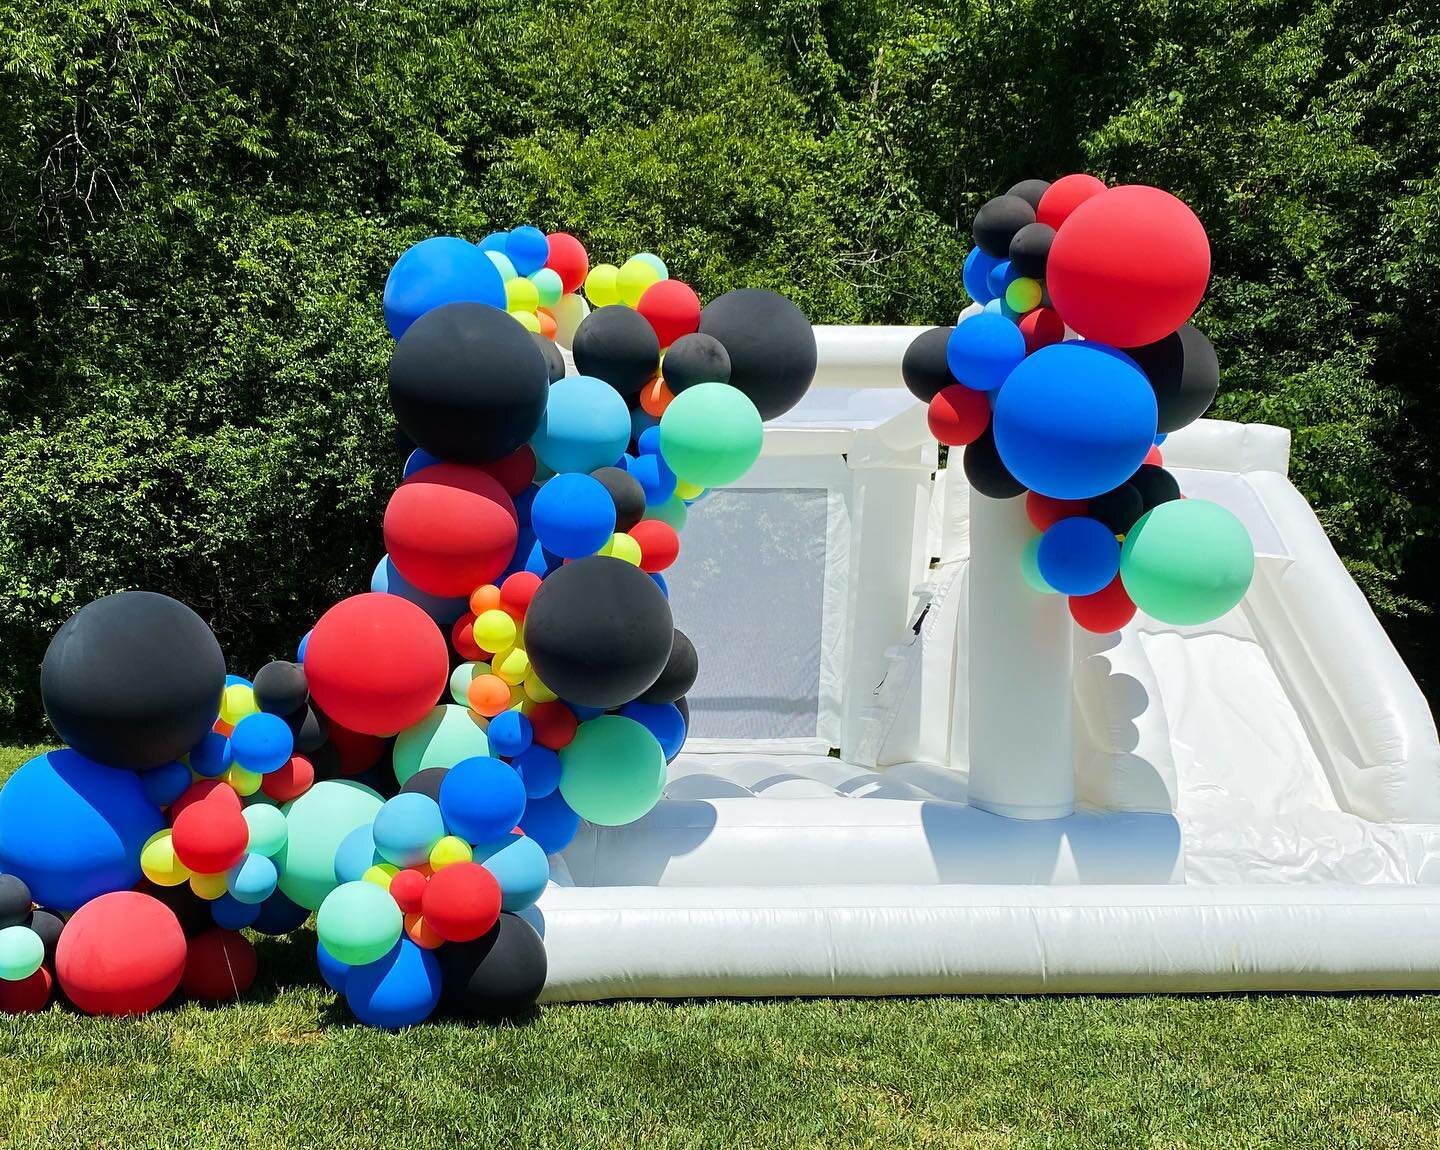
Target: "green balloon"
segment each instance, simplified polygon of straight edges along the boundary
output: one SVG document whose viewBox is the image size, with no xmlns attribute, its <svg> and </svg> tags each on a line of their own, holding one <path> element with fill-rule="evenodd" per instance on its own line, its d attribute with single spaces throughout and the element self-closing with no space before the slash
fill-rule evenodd
<svg viewBox="0 0 1440 1150">
<path fill-rule="evenodd" d="M 729 384 L 710 382 L 689 387 L 674 398 L 666 408 L 660 422 L 661 453 L 666 463 L 677 476 L 701 487 L 721 486 L 739 479 L 758 458 L 763 444 L 763 425 L 759 412 L 747 395 Z"/>
<path fill-rule="evenodd" d="M 246 806 L 243 812 L 249 831 L 248 850 L 268 857 L 276 855 L 286 844 L 288 833 L 287 819 L 277 806 L 255 803 Z"/>
<path fill-rule="evenodd" d="M 386 956 L 399 939 L 403 928 L 403 917 L 399 907 L 388 891 L 374 883 L 358 880 L 339 885 L 325 897 L 318 911 L 316 927 L 320 943 L 334 959 L 351 966 L 364 966 Z"/>
<path fill-rule="evenodd" d="M 677 533 L 683 531 L 688 519 L 688 507 L 680 497 L 672 494 L 668 499 L 657 505 L 646 507 L 643 518 L 663 521 L 673 528 Z"/>
<path fill-rule="evenodd" d="M 1197 625 L 1216 619 L 1240 603 L 1252 579 L 1255 561 L 1252 542 L 1243 524 L 1227 509 L 1206 500 L 1186 499 L 1163 503 L 1144 514 L 1127 535 L 1122 549 L 1120 570 L 1123 586 L 1140 610 L 1157 620 L 1174 625 Z"/>
<path fill-rule="evenodd" d="M 485 722 L 464 706 L 450 704 L 435 707 L 419 722 L 399 733 L 393 747 L 393 761 L 396 778 L 402 786 L 418 771 L 430 767 L 450 767 L 467 758 L 490 756 Z"/>
<path fill-rule="evenodd" d="M 572 741 L 559 752 L 562 767 L 559 788 L 564 801 L 583 818 L 600 825 L 617 826 L 632 822 L 648 812 L 660 798 L 666 779 L 665 755 L 653 734 L 640 723 L 622 716 L 603 715 L 580 724 Z"/>
<path fill-rule="evenodd" d="M 0 979 L 8 981 L 20 981 L 29 977 L 39 969 L 44 959 L 44 943 L 39 934 L 26 925 L 14 925 L 0 929 Z"/>
<path fill-rule="evenodd" d="M 1028 541 L 1021 553 L 1021 573 L 1024 580 L 1031 589 L 1042 594 L 1054 594 L 1058 593 L 1044 578 L 1039 569 L 1038 562 L 1038 551 L 1042 536 L 1036 535 Z"/>
<path fill-rule="evenodd" d="M 287 841 L 274 857 L 279 874 L 278 888 L 294 902 L 312 910 L 318 909 L 327 896 L 337 885 L 334 869 L 335 855 L 343 839 L 354 829 L 372 822 L 384 801 L 370 788 L 350 780 L 326 780 L 316 784 L 284 808 L 287 825 Z"/>
</svg>

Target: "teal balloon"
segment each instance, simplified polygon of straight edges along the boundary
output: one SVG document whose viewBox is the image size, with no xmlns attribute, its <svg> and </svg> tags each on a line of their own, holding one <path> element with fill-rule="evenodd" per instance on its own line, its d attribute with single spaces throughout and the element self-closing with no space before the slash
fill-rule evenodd
<svg viewBox="0 0 1440 1150">
<path fill-rule="evenodd" d="M 417 723 L 403 731 L 396 738 L 392 753 L 395 776 L 402 786 L 418 771 L 431 767 L 450 767 L 468 758 L 489 756 L 490 750 L 484 722 L 465 706 L 447 704 L 436 707 Z"/>
<path fill-rule="evenodd" d="M 664 521 L 678 533 L 683 531 L 688 520 L 688 507 L 685 501 L 677 495 L 671 495 L 670 498 L 659 504 L 646 507 L 643 518 Z"/>
<path fill-rule="evenodd" d="M 1042 536 L 1036 535 L 1028 541 L 1021 553 L 1021 573 L 1025 582 L 1032 590 L 1042 594 L 1054 594 L 1058 592 L 1046 582 L 1040 571 L 1038 560 L 1038 554 Z"/>
<path fill-rule="evenodd" d="M 763 423 L 757 407 L 744 392 L 726 383 L 708 382 L 689 387 L 674 398 L 666 408 L 660 422 L 661 453 L 667 466 L 680 478 L 702 487 L 720 486 L 738 480 L 756 461 L 763 445 Z"/>
<path fill-rule="evenodd" d="M 45 956 L 44 942 L 40 936 L 28 926 L 14 925 L 0 929 L 0 979 L 8 981 L 20 981 L 27 978 L 40 968 Z"/>
<path fill-rule="evenodd" d="M 562 766 L 559 790 L 565 802 L 584 819 L 600 825 L 616 826 L 635 821 L 653 808 L 663 792 L 666 775 L 664 753 L 654 735 L 642 724 L 621 716 L 603 715 L 580 724 L 572 741 L 559 752 Z"/>
<path fill-rule="evenodd" d="M 383 958 L 395 945 L 403 931 L 403 918 L 399 907 L 386 890 L 376 884 L 364 881 L 353 881 L 338 886 L 326 896 L 318 911 L 316 926 L 318 938 L 327 953 L 338 961 L 352 967 L 364 966 Z"/>
<path fill-rule="evenodd" d="M 1181 499 L 1163 503 L 1144 514 L 1127 535 L 1121 554 L 1120 573 L 1124 588 L 1139 609 L 1158 621 L 1176 625 L 1200 625 L 1223 615 L 1240 603 L 1253 577 L 1255 561 L 1252 542 L 1243 524 L 1226 508 L 1203 499 Z"/>
<path fill-rule="evenodd" d="M 342 841 L 356 828 L 370 825 L 383 804 L 381 797 L 367 786 L 348 780 L 326 780 L 316 784 L 284 808 L 287 824 L 287 844 L 273 857 L 279 872 L 279 889 L 293 902 L 313 910 L 318 909 L 329 893 L 336 888 L 335 857 Z"/>
</svg>

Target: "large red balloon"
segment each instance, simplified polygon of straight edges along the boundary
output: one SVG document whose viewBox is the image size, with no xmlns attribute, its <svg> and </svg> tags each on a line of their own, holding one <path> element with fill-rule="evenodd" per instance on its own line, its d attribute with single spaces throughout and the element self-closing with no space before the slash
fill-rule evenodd
<svg viewBox="0 0 1440 1150">
<path fill-rule="evenodd" d="M 1137 609 L 1122 585 L 1121 579 L 1118 574 L 1105 588 L 1090 595 L 1069 598 L 1069 609 L 1077 624 L 1088 631 L 1102 634 L 1119 630 L 1133 618 Z"/>
<path fill-rule="evenodd" d="M 649 323 L 656 333 L 660 347 L 664 349 L 683 336 L 697 331 L 700 323 L 701 303 L 694 290 L 682 282 L 674 279 L 666 279 L 654 283 L 643 292 L 635 308 Z"/>
<path fill-rule="evenodd" d="M 342 600 L 323 615 L 312 632 L 306 651 L 305 672 L 313 699 L 326 715 L 352 731 L 383 736 L 395 734 L 423 718 L 435 705 L 448 679 L 449 664 L 446 642 L 432 619 L 420 607 L 396 595 L 368 593 Z"/>
<path fill-rule="evenodd" d="M 1082 202 L 1106 190 L 1105 184 L 1094 176 L 1082 173 L 1078 173 L 1065 176 L 1051 183 L 1042 195 L 1036 208 L 1036 221 L 1057 229 Z"/>
<path fill-rule="evenodd" d="M 211 798 L 190 804 L 173 822 L 172 843 L 175 856 L 184 866 L 199 874 L 216 874 L 227 870 L 243 857 L 248 843 L 249 829 L 239 805 Z"/>
<path fill-rule="evenodd" d="M 563 292 L 569 293 L 577 291 L 583 284 L 589 269 L 588 253 L 580 241 L 568 233 L 557 232 L 547 235 L 548 255 L 545 266 L 551 268 L 560 276 Z"/>
<path fill-rule="evenodd" d="M 1169 193 L 1149 186 L 1132 185 L 1115 188 L 1082 202 L 1057 231 L 1047 262 L 1047 286 L 1054 308 L 1069 326 L 1086 338 L 1123 348 L 1155 342 L 1174 332 L 1191 317 L 1203 295 L 1210 271 L 1210 249 L 1203 226 L 1187 205 Z"/>
<path fill-rule="evenodd" d="M 520 448 L 501 459 L 479 465 L 486 472 L 497 480 L 510 496 L 517 496 L 533 483 L 536 470 L 536 459 L 533 449 L 527 444 L 523 444 Z"/>
<path fill-rule="evenodd" d="M 499 480 L 477 466 L 439 462 L 415 473 L 394 492 L 385 511 L 383 533 L 389 556 L 402 577 L 424 592 L 447 597 L 469 596 L 478 586 L 494 581 L 507 567 L 515 550 L 519 526 L 513 502 Z"/>
<path fill-rule="evenodd" d="M 181 983 L 184 993 L 192 998 L 204 1001 L 227 1001 L 236 999 L 252 985 L 257 973 L 257 957 L 253 945 L 237 931 L 216 928 L 206 931 L 190 940 Z"/>
<path fill-rule="evenodd" d="M 434 873 L 426 883 L 421 899 L 422 913 L 426 923 L 441 938 L 448 942 L 466 942 L 480 937 L 495 925 L 501 910 L 501 889 L 492 874 L 482 865 L 472 862 L 462 862 L 446 866 Z"/>
<path fill-rule="evenodd" d="M 185 967 L 187 948 L 184 934 L 175 913 L 159 900 L 136 891 L 117 891 L 100 896 L 81 906 L 65 925 L 56 948 L 55 968 L 62 990 L 78 1010 L 91 1014 L 123 1015 L 145 1013 L 163 1004 L 179 985 Z"/>
</svg>

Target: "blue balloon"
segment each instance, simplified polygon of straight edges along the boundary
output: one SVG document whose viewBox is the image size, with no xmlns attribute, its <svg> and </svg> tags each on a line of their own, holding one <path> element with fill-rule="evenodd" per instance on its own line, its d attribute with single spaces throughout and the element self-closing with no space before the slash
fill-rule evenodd
<svg viewBox="0 0 1440 1150">
<path fill-rule="evenodd" d="M 440 458 L 433 455 L 421 448 L 416 448 L 410 453 L 404 464 L 402 478 L 408 478 L 420 470 L 442 462 Z"/>
<path fill-rule="evenodd" d="M 314 629 L 307 631 L 300 641 L 297 648 L 297 662 L 303 666 L 308 645 L 309 640 Z"/>
<path fill-rule="evenodd" d="M 438 623 L 447 626 L 453 623 L 469 610 L 468 600 L 463 597 L 452 598 L 433 595 L 414 586 L 399 572 L 387 554 L 382 557 L 373 571 L 370 586 L 371 592 L 392 594 L 412 602 Z"/>
<path fill-rule="evenodd" d="M 393 337 L 398 340 L 415 320 L 430 310 L 448 303 L 466 301 L 488 304 L 503 311 L 506 307 L 504 284 L 499 272 L 480 247 L 458 237 L 436 236 L 419 242 L 405 251 L 395 263 L 387 278 L 383 295 L 383 307 L 386 324 Z"/>
<path fill-rule="evenodd" d="M 531 523 L 533 504 L 540 488 L 533 483 L 511 499 L 522 530 L 528 528 Z"/>
<path fill-rule="evenodd" d="M 658 423 L 637 437 L 637 447 L 641 455 L 659 455 L 661 451 L 660 433 Z"/>
<path fill-rule="evenodd" d="M 167 807 L 189 788 L 191 780 L 190 768 L 180 762 L 172 762 L 143 772 L 140 776 L 147 799 L 158 807 Z"/>
<path fill-rule="evenodd" d="M 279 874 L 274 863 L 269 857 L 248 851 L 226 874 L 227 891 L 236 901 L 248 905 L 257 905 L 265 901 L 275 892 Z"/>
<path fill-rule="evenodd" d="M 1162 445 L 1168 438 L 1168 433 L 1158 433 L 1155 437 L 1154 442 L 1156 446 Z"/>
<path fill-rule="evenodd" d="M 1006 289 L 1018 277 L 1009 260 L 1002 260 L 997 262 L 987 274 L 987 285 L 990 290 L 992 299 L 1003 299 Z"/>
<path fill-rule="evenodd" d="M 387 861 L 401 867 L 415 866 L 427 861 L 431 847 L 447 833 L 439 805 L 429 795 L 416 792 L 402 792 L 385 801 L 373 820 L 372 833 L 376 851 Z"/>
<path fill-rule="evenodd" d="M 519 822 L 526 805 L 525 788 L 513 769 L 499 760 L 488 756 L 478 756 L 463 760 L 446 773 L 440 787 L 440 808 L 448 831 L 473 844 L 497 840 L 508 834 Z"/>
<path fill-rule="evenodd" d="M 525 835 L 535 841 L 547 855 L 553 855 L 565 849 L 577 834 L 580 823 L 579 815 L 566 803 L 558 790 L 548 795 L 528 802 L 519 827 Z"/>
<path fill-rule="evenodd" d="M 1024 337 L 1017 325 L 1002 316 L 982 313 L 959 323 L 953 330 L 947 343 L 946 356 L 950 371 L 960 383 L 973 389 L 987 392 L 999 389 L 1026 354 Z"/>
<path fill-rule="evenodd" d="M 497 842 L 476 845 L 473 861 L 481 863 L 492 873 L 501 889 L 503 911 L 515 912 L 534 904 L 543 892 L 549 877 L 549 865 L 546 853 L 536 841 L 523 835 L 509 835 Z"/>
<path fill-rule="evenodd" d="M 1075 516 L 1056 522 L 1041 536 L 1036 556 L 1036 562 L 1041 576 L 1049 586 L 1066 595 L 1081 596 L 1092 594 L 1106 587 L 1119 572 L 1120 546 L 1110 528 L 1094 518 Z"/>
<path fill-rule="evenodd" d="M 1083 500 L 1105 493 L 1125 482 L 1138 470 L 1153 443 L 1158 419 L 1155 395 L 1145 376 L 1123 357 L 1097 349 L 1095 345 L 1073 341 L 1041 347 L 1011 373 L 995 404 L 993 424 L 996 447 L 1005 466 L 1019 482 L 1047 497 Z"/>
<path fill-rule="evenodd" d="M 1003 301 L 999 298 L 994 298 L 987 302 L 984 306 L 982 314 L 987 314 L 999 316 L 1004 316 L 1004 308 Z"/>
<path fill-rule="evenodd" d="M 533 727 L 530 720 L 518 711 L 508 709 L 491 719 L 486 733 L 490 749 L 494 754 L 510 759 L 525 752 L 533 743 Z"/>
<path fill-rule="evenodd" d="M 667 762 L 677 756 L 686 738 L 686 726 L 683 716 L 678 707 L 671 702 L 656 704 L 633 701 L 621 707 L 620 714 L 645 726 L 659 742 Z"/>
<path fill-rule="evenodd" d="M 246 679 L 242 676 L 228 673 L 225 677 L 225 687 L 240 685 L 241 686 L 253 686 L 250 680 Z"/>
<path fill-rule="evenodd" d="M 288 934 L 300 927 L 310 915 L 310 910 L 295 903 L 277 889 L 260 905 L 258 917 L 250 926 L 256 931 L 267 935 L 276 936 Z"/>
<path fill-rule="evenodd" d="M 383 861 L 377 850 L 373 834 L 373 823 L 366 823 L 356 827 L 344 837 L 336 851 L 334 867 L 337 884 L 361 880 L 368 869 L 377 863 Z"/>
<path fill-rule="evenodd" d="M 659 454 L 643 454 L 627 466 L 628 473 L 639 482 L 644 492 L 647 506 L 657 506 L 666 502 L 673 496 L 678 482 L 677 477 Z"/>
<path fill-rule="evenodd" d="M 482 251 L 493 251 L 504 254 L 509 235 L 508 231 L 496 231 L 486 235 L 477 245 Z"/>
<path fill-rule="evenodd" d="M 576 716 L 579 721 L 583 722 L 598 717 L 606 712 L 603 708 L 587 706 L 565 700 L 566 704 Z"/>
<path fill-rule="evenodd" d="M 590 376 L 575 375 L 563 378 L 550 387 L 545 414 L 531 442 L 538 457 L 555 472 L 592 472 L 601 467 L 612 465 L 629 443 L 631 427 L 628 406 L 618 392 L 602 380 Z"/>
<path fill-rule="evenodd" d="M 544 232 L 535 227 L 526 225 L 513 229 L 506 240 L 504 250 L 519 276 L 530 276 L 544 266 L 549 256 L 548 241 Z"/>
<path fill-rule="evenodd" d="M 210 732 L 188 753 L 189 765 L 198 774 L 207 778 L 217 778 L 225 773 L 232 764 L 233 758 L 228 738 L 216 732 Z"/>
<path fill-rule="evenodd" d="M 532 744 L 513 758 L 511 765 L 518 773 L 525 788 L 527 799 L 538 799 L 554 793 L 560 781 L 561 763 L 559 756 L 555 751 L 539 744 Z"/>
<path fill-rule="evenodd" d="M 166 825 L 159 808 L 146 796 L 144 784 L 135 772 L 101 765 L 68 748 L 39 755 L 22 765 L 0 790 L 0 872 L 13 873 L 29 887 L 33 899 L 40 905 L 57 910 L 73 910 L 98 895 L 134 887 L 142 879 L 139 858 L 146 840 Z"/>
<path fill-rule="evenodd" d="M 259 904 L 243 903 L 227 893 L 209 903 L 212 917 L 216 925 L 227 930 L 240 930 L 253 924 L 259 916 L 260 910 Z"/>
<path fill-rule="evenodd" d="M 546 551 L 537 540 L 532 546 L 521 569 L 537 575 L 542 579 L 562 563 L 561 557 Z"/>
<path fill-rule="evenodd" d="M 435 1009 L 439 1002 L 442 983 L 439 962 L 431 951 L 421 948 L 407 938 L 401 938 L 391 952 L 377 961 L 364 966 L 350 967 L 344 979 L 344 993 L 351 1010 L 363 1024 L 389 1029 L 399 1029 L 423 1022 Z"/>
<path fill-rule="evenodd" d="M 326 951 L 323 945 L 317 942 L 316 949 L 318 967 L 322 978 L 330 988 L 340 994 L 344 994 L 349 974 L 352 968 L 336 959 Z"/>
<path fill-rule="evenodd" d="M 670 594 L 667 582 L 661 573 L 657 572 L 653 572 L 649 574 L 668 601 Z"/>
<path fill-rule="evenodd" d="M 988 279 L 990 273 L 1000 261 L 984 252 L 978 246 L 970 251 L 964 262 L 962 276 L 964 288 L 973 300 L 983 305 L 995 296 L 990 289 Z"/>
<path fill-rule="evenodd" d="M 609 541 L 616 528 L 616 506 L 605 485 L 590 475 L 581 473 L 557 474 L 538 489 L 531 511 L 532 527 L 540 543 L 549 551 L 563 558 L 579 558 L 592 555 Z"/>
<path fill-rule="evenodd" d="M 631 411 L 631 438 L 637 440 L 647 429 L 658 426 L 659 421 L 638 406 Z"/>
<path fill-rule="evenodd" d="M 294 735 L 283 717 L 263 711 L 244 716 L 237 722 L 230 736 L 230 748 L 233 760 L 245 769 L 262 775 L 272 773 L 287 763 L 294 752 Z"/>
</svg>

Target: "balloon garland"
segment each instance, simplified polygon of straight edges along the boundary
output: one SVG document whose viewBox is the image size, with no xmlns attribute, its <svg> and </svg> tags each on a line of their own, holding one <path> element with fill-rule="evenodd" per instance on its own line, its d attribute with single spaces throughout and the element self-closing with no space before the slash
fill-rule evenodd
<svg viewBox="0 0 1440 1150">
<path fill-rule="evenodd" d="M 57 985 L 77 1009 L 96 1014 L 143 1014 L 178 993 L 210 1002 L 239 997 L 257 976 L 257 952 L 241 930 L 285 935 L 315 915 L 319 972 L 362 1022 L 393 1029 L 418 1023 L 440 1008 L 463 1017 L 496 1018 L 529 1008 L 545 985 L 545 944 L 523 915 L 546 888 L 550 862 L 587 820 L 604 826 L 632 822 L 654 807 L 689 726 L 685 697 L 700 669 L 694 644 L 673 624 L 664 574 L 677 559 L 688 511 L 711 487 L 736 481 L 760 455 L 764 423 L 802 398 L 815 372 L 815 339 L 804 313 L 773 291 L 731 291 L 706 305 L 652 253 L 594 267 L 578 238 L 524 226 L 480 241 L 433 236 L 402 253 L 384 286 L 384 320 L 396 341 L 388 378 L 397 423 L 414 444 L 384 515 L 385 550 L 367 590 L 332 605 L 300 641 L 295 659 L 270 662 L 249 679 L 227 674 L 220 646 L 200 616 L 167 596 L 128 591 L 87 604 L 55 634 L 41 672 L 43 703 L 67 748 L 32 758 L 0 790 L 0 1011 L 41 1010 Z M 579 374 L 567 376 L 558 344 L 572 347 Z"/>
<path fill-rule="evenodd" d="M 994 499 L 1020 498 L 1037 533 L 1019 557 L 1019 576 L 1038 593 L 1064 593 L 1077 625 L 1100 634 L 1120 629 L 1140 610 L 1163 622 L 1184 626 L 1213 620 L 1239 604 L 1254 574 L 1254 551 L 1246 529 L 1230 511 L 1207 501 L 1185 498 L 1163 461 L 1164 437 L 1199 418 L 1216 398 L 1219 364 L 1210 342 L 1189 322 L 1203 295 L 1210 271 L 1210 250 L 1203 226 L 1187 205 L 1164 190 L 1141 186 L 1108 187 L 1091 175 L 1073 174 L 1054 181 L 1025 180 L 983 204 L 973 223 L 974 247 L 965 261 L 962 280 L 973 301 L 954 327 L 926 330 L 909 345 L 901 369 L 906 387 L 928 407 L 929 428 L 939 442 L 963 450 L 963 470 L 975 490 Z"/>
</svg>

